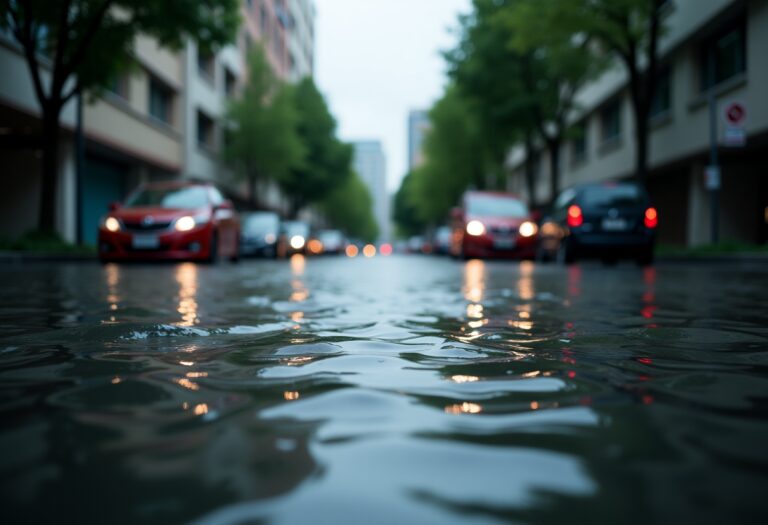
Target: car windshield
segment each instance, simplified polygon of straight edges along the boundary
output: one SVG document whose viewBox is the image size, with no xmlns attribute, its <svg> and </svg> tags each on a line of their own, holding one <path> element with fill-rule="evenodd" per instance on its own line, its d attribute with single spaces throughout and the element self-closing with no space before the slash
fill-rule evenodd
<svg viewBox="0 0 768 525">
<path fill-rule="evenodd" d="M 641 205 L 645 203 L 646 199 L 645 194 L 639 186 L 628 184 L 623 184 L 619 185 L 604 185 L 588 187 L 583 190 L 582 197 L 582 204 L 587 208 L 603 208 Z"/>
<path fill-rule="evenodd" d="M 269 213 L 265 214 L 254 214 L 247 217 L 244 223 L 244 228 L 246 231 L 257 232 L 276 232 L 279 226 L 279 219 L 276 215 Z"/>
<path fill-rule="evenodd" d="M 206 188 L 202 186 L 190 186 L 186 187 L 166 188 L 147 188 L 140 190 L 132 195 L 125 203 L 125 207 L 131 208 L 144 207 L 157 207 L 173 209 L 191 209 L 204 207 L 209 203 L 208 198 L 208 192 Z"/>
<path fill-rule="evenodd" d="M 307 237 L 309 231 L 309 227 L 305 223 L 299 222 L 289 222 L 284 225 L 285 232 L 290 236 L 297 235 Z"/>
<path fill-rule="evenodd" d="M 468 213 L 471 215 L 489 217 L 526 217 L 529 213 L 528 207 L 521 201 L 517 199 L 503 196 L 484 195 L 482 196 L 473 196 L 468 199 Z"/>
<path fill-rule="evenodd" d="M 327 231 L 319 233 L 319 240 L 324 243 L 340 243 L 342 240 L 342 236 L 341 232 L 337 231 Z"/>
</svg>

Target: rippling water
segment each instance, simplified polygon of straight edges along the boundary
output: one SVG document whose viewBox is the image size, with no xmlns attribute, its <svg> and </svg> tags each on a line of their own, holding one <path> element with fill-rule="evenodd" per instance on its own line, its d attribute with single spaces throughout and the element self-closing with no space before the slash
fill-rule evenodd
<svg viewBox="0 0 768 525">
<path fill-rule="evenodd" d="M 297 259 L 249 262 L 237 266 L 49 264 L 0 267 L 0 475 L 3 523 L 503 523 L 766 523 L 768 504 L 768 271 L 762 267 L 672 266 L 653 268 L 582 266 L 567 268 L 505 262 L 457 262 L 435 258 Z"/>
</svg>

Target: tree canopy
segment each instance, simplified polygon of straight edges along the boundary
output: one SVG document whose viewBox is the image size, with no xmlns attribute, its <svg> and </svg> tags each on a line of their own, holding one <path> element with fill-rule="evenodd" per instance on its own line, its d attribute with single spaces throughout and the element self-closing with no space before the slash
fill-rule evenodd
<svg viewBox="0 0 768 525">
<path fill-rule="evenodd" d="M 373 214 L 373 200 L 367 188 L 358 175 L 352 172 L 346 178 L 342 184 L 330 190 L 319 206 L 329 223 L 334 227 L 344 230 L 348 236 L 372 243 L 378 237 L 379 229 Z"/>
</svg>

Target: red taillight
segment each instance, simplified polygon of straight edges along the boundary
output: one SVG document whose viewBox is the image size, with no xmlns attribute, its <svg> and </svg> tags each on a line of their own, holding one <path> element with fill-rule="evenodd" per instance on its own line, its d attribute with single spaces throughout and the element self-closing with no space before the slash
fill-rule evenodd
<svg viewBox="0 0 768 525">
<path fill-rule="evenodd" d="M 568 208 L 567 217 L 567 223 L 569 227 L 577 227 L 583 225 L 583 216 L 582 211 L 580 207 L 576 205 L 573 205 Z"/>
<path fill-rule="evenodd" d="M 652 229 L 657 227 L 658 223 L 658 214 L 656 208 L 650 207 L 645 212 L 644 219 L 644 223 L 646 227 Z"/>
</svg>

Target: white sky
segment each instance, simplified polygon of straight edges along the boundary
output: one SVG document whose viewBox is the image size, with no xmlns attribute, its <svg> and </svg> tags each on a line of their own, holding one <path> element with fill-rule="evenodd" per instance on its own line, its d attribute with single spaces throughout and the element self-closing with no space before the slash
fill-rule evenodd
<svg viewBox="0 0 768 525">
<path fill-rule="evenodd" d="M 316 29 L 316 80 L 339 124 L 339 135 L 342 140 L 381 140 L 387 159 L 387 186 L 390 192 L 396 191 L 407 169 L 407 114 L 412 109 L 428 109 L 442 93 L 445 80 L 445 63 L 439 52 L 454 47 L 459 37 L 450 31 L 458 28 L 458 14 L 470 11 L 471 0 L 315 0 L 317 10 Z"/>
</svg>

